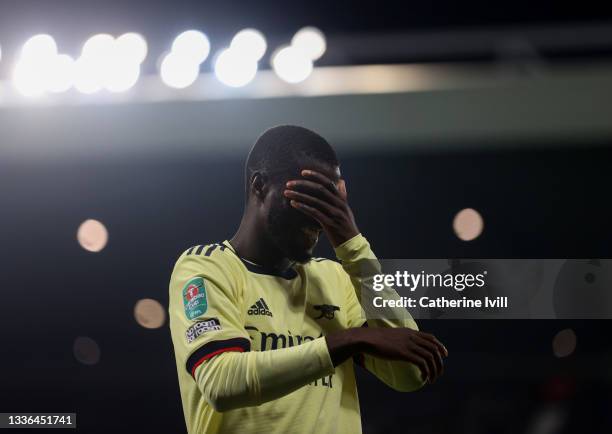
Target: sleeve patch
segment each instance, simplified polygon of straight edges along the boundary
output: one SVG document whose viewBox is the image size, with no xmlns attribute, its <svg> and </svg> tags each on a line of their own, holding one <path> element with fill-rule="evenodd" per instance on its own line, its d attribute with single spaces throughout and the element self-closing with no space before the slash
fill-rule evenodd
<svg viewBox="0 0 612 434">
<path fill-rule="evenodd" d="M 185 312 L 186 317 L 190 320 L 192 320 L 201 316 L 207 311 L 208 304 L 205 283 L 203 277 L 197 277 L 188 281 L 184 287 L 182 293 Z"/>
<path fill-rule="evenodd" d="M 221 330 L 222 328 L 220 322 L 217 318 L 210 318 L 212 319 L 201 320 L 197 321 L 192 325 L 188 328 L 185 334 L 187 344 L 190 344 L 203 334 L 209 331 Z"/>
</svg>

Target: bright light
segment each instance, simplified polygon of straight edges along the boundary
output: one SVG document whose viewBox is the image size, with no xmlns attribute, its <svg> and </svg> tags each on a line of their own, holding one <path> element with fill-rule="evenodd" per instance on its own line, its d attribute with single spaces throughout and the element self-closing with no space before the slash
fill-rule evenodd
<svg viewBox="0 0 612 434">
<path fill-rule="evenodd" d="M 201 63 L 208 57 L 210 50 L 210 42 L 205 34 L 196 30 L 188 30 L 178 35 L 175 39 L 172 45 L 171 51 L 187 58 L 194 62 Z"/>
<path fill-rule="evenodd" d="M 166 85 L 175 88 L 186 88 L 195 82 L 199 74 L 199 64 L 193 61 L 193 58 L 187 57 L 184 55 L 172 52 L 165 56 L 161 64 L 160 71 L 161 78 Z"/>
<path fill-rule="evenodd" d="M 13 74 L 13 84 L 18 91 L 23 95 L 29 97 L 36 97 L 41 95 L 45 92 L 46 86 L 44 79 L 43 72 L 40 67 L 39 63 L 29 59 L 20 59 L 16 65 Z"/>
<path fill-rule="evenodd" d="M 83 46 L 81 57 L 93 59 L 99 62 L 104 62 L 113 56 L 115 47 L 115 40 L 113 36 L 109 34 L 96 34 L 88 39 Z"/>
<path fill-rule="evenodd" d="M 288 46 L 280 49 L 272 56 L 272 66 L 277 75 L 283 80 L 290 83 L 298 83 L 306 79 L 313 72 L 313 64 L 311 59 L 301 50 L 292 46 Z"/>
<path fill-rule="evenodd" d="M 137 33 L 126 33 L 115 39 L 111 34 L 97 34 L 88 39 L 83 46 L 81 57 L 76 61 L 75 86 L 80 92 L 88 94 L 97 92 L 104 88 L 111 92 L 123 92 L 134 86 L 140 77 L 140 65 L 147 55 L 147 45 L 145 39 Z"/>
<path fill-rule="evenodd" d="M 74 76 L 74 85 L 77 90 L 85 94 L 91 94 L 100 91 L 104 85 L 102 73 L 98 63 L 94 60 L 90 58 L 81 56 L 75 63 Z"/>
<path fill-rule="evenodd" d="M 467 208 L 458 212 L 454 218 L 453 223 L 453 228 L 457 237 L 464 241 L 470 241 L 476 239 L 482 233 L 484 226 L 484 222 L 482 217 L 479 212 L 471 208 Z"/>
<path fill-rule="evenodd" d="M 292 38 L 291 45 L 304 51 L 309 58 L 313 61 L 317 60 L 323 55 L 326 50 L 326 40 L 324 34 L 318 29 L 314 27 L 305 27 L 298 31 Z"/>
<path fill-rule="evenodd" d="M 135 306 L 134 311 L 134 316 L 138 324 L 145 328 L 154 329 L 162 327 L 166 317 L 164 308 L 159 302 L 153 299 L 146 298 L 138 301 Z"/>
<path fill-rule="evenodd" d="M 234 51 L 231 47 L 222 51 L 218 56 L 215 63 L 215 73 L 219 81 L 228 86 L 235 87 L 242 87 L 252 81 L 256 74 L 258 66 L 256 61 L 244 56 L 241 52 Z"/>
<path fill-rule="evenodd" d="M 20 57 L 15 67 L 13 79 L 13 83 L 19 92 L 26 96 L 38 96 L 48 91 L 53 92 L 65 92 L 72 86 L 74 61 L 69 55 L 58 55 L 56 42 L 50 35 L 44 34 L 32 36 L 23 46 Z"/>
<path fill-rule="evenodd" d="M 255 29 L 244 29 L 237 33 L 232 40 L 230 47 L 232 50 L 240 53 L 244 56 L 249 56 L 253 61 L 258 61 L 262 58 L 266 51 L 267 47 L 266 39 L 262 33 Z"/>
<path fill-rule="evenodd" d="M 65 54 L 57 55 L 50 64 L 48 69 L 46 72 L 47 77 L 46 84 L 46 90 L 51 92 L 58 93 L 64 92 L 70 89 L 74 83 L 75 63 L 73 58 Z"/>
<path fill-rule="evenodd" d="M 140 75 L 140 65 L 132 63 L 117 63 L 114 67 L 108 70 L 106 75 L 104 78 L 104 86 L 108 91 L 116 93 L 126 91 L 135 85 Z"/>
<path fill-rule="evenodd" d="M 101 90 L 105 85 L 105 81 L 106 77 L 115 65 L 113 63 L 116 45 L 114 37 L 109 34 L 96 34 L 88 39 L 83 46 L 80 58 L 76 60 L 75 75 L 75 88 L 82 93 L 89 94 L 95 93 Z"/>
<path fill-rule="evenodd" d="M 25 42 L 21 52 L 21 59 L 42 64 L 54 58 L 57 54 L 57 45 L 53 37 L 47 34 L 39 34 L 32 37 Z"/>
<path fill-rule="evenodd" d="M 116 48 L 119 57 L 133 63 L 140 64 L 143 62 L 146 57 L 148 48 L 146 41 L 142 35 L 135 33 L 127 33 L 120 36 L 115 42 Z"/>
<path fill-rule="evenodd" d="M 77 239 L 82 248 L 91 252 L 99 252 L 105 247 L 108 241 L 108 232 L 105 226 L 100 221 L 92 219 L 87 219 L 79 227 L 77 233 Z"/>
</svg>

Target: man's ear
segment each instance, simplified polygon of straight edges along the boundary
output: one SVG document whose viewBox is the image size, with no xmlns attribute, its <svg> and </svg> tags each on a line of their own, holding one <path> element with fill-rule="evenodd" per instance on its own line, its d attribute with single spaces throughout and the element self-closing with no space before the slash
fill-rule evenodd
<svg viewBox="0 0 612 434">
<path fill-rule="evenodd" d="M 253 196 L 263 200 L 267 192 L 269 186 L 268 184 L 269 178 L 266 174 L 262 172 L 256 171 L 251 175 L 250 186 L 251 193 Z"/>
</svg>

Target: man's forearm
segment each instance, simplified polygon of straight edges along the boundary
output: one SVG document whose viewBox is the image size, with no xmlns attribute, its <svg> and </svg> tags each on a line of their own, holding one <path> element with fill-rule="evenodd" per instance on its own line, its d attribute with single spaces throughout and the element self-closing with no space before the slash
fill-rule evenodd
<svg viewBox="0 0 612 434">
<path fill-rule="evenodd" d="M 195 377 L 200 389 L 207 400 L 217 411 L 225 411 L 237 408 L 257 405 L 284 396 L 305 385 L 334 372 L 334 368 L 353 356 L 362 352 L 368 351 L 368 330 L 353 327 L 298 346 L 269 351 L 244 353 L 228 352 L 215 357 L 199 367 L 195 373 Z"/>
<path fill-rule="evenodd" d="M 342 263 L 342 267 L 348 275 L 356 295 L 362 306 L 372 306 L 373 296 L 380 296 L 386 299 L 400 299 L 394 288 L 385 286 L 382 291 L 373 291 L 374 275 L 382 273 L 380 262 L 371 249 L 367 240 L 361 233 L 335 248 L 335 253 Z M 377 308 L 376 316 L 382 320 L 368 321 L 368 325 L 374 327 L 407 327 L 418 330 L 416 323 L 406 309 L 399 307 Z"/>
<path fill-rule="evenodd" d="M 199 366 L 195 372 L 195 379 L 202 393 L 209 404 L 218 411 L 225 411 L 243 407 L 254 406 L 282 397 L 307 384 L 334 372 L 334 366 L 325 338 L 320 338 L 297 346 L 268 351 L 236 352 L 227 352 L 216 356 Z"/>
</svg>

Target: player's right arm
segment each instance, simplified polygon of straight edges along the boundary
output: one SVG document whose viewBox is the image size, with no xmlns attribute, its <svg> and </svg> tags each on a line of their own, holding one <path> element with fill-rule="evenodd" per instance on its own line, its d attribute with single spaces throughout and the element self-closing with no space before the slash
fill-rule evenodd
<svg viewBox="0 0 612 434">
<path fill-rule="evenodd" d="M 325 338 L 321 337 L 298 346 L 262 352 L 251 351 L 249 335 L 245 329 L 242 296 L 241 272 L 238 265 L 228 258 L 227 253 L 218 249 L 206 257 L 202 248 L 200 254 L 183 254 L 176 263 L 170 282 L 170 327 L 177 361 L 193 379 L 205 400 L 217 411 L 225 411 L 241 407 L 254 406 L 282 397 L 307 384 L 334 372 L 334 367 Z"/>
</svg>

